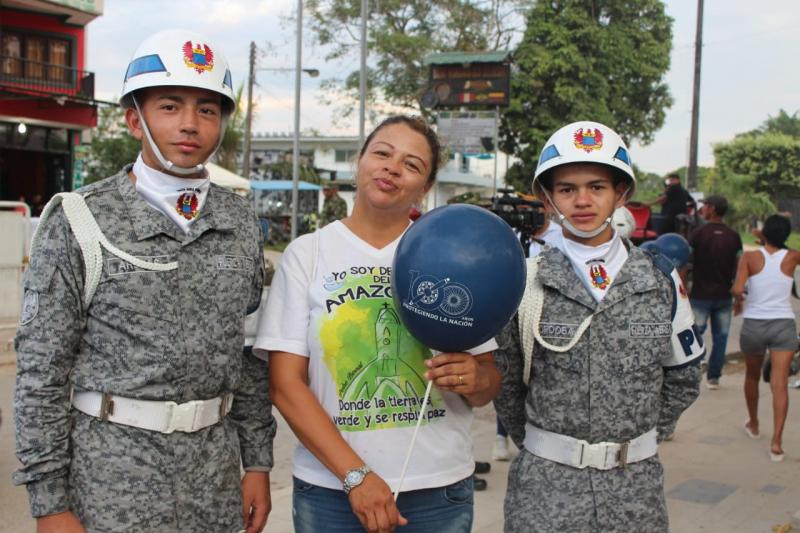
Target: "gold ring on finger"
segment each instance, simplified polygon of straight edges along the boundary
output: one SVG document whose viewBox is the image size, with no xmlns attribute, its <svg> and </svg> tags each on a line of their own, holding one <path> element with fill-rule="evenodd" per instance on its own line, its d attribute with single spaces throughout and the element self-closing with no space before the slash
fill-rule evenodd
<svg viewBox="0 0 800 533">
<path fill-rule="evenodd" d="M 464 382 L 462 375 L 458 375 L 458 384 L 463 386 Z"/>
</svg>

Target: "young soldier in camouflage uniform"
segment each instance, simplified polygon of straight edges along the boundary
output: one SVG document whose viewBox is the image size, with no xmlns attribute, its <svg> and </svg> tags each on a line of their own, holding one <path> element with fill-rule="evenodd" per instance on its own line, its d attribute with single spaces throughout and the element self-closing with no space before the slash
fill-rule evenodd
<svg viewBox="0 0 800 533">
<path fill-rule="evenodd" d="M 325 198 L 320 216 L 319 227 L 321 228 L 334 221 L 347 218 L 347 206 L 345 200 L 338 195 L 338 187 L 333 183 L 329 182 L 324 186 L 323 191 Z"/>
<path fill-rule="evenodd" d="M 204 165 L 215 151 L 235 104 L 227 63 L 216 47 L 198 35 L 182 31 L 156 33 L 142 44 L 128 67 L 121 101 L 131 133 L 143 143 L 138 161 L 114 176 L 53 200 L 46 210 L 34 241 L 31 263 L 24 278 L 25 302 L 16 341 L 18 359 L 15 404 L 18 457 L 24 466 L 13 476 L 16 484 L 26 484 L 39 531 L 237 531 L 260 532 L 270 509 L 269 481 L 275 425 L 269 404 L 266 363 L 243 352 L 245 314 L 259 306 L 263 276 L 263 258 L 259 226 L 250 205 L 242 198 L 210 183 Z"/>
<path fill-rule="evenodd" d="M 537 259 L 529 260 L 527 291 L 516 317 L 502 332 L 495 358 L 503 376 L 503 388 L 494 405 L 520 452 L 511 466 L 505 505 L 505 531 L 510 532 L 552 531 L 593 532 L 668 531 L 668 520 L 663 491 L 663 470 L 657 456 L 657 443 L 673 431 L 679 416 L 697 397 L 703 351 L 695 332 L 689 302 L 670 262 L 659 256 L 650 256 L 619 237 L 610 225 L 612 214 L 633 192 L 635 180 L 626 146 L 615 132 L 599 123 L 583 122 L 566 125 L 550 138 L 543 149 L 533 183 L 538 194 L 558 216 L 564 231 L 563 247 L 546 249 Z"/>
</svg>

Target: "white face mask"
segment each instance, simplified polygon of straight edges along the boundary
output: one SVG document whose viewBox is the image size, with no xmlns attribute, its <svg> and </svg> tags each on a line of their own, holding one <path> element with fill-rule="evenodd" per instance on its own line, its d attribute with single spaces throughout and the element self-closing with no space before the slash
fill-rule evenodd
<svg viewBox="0 0 800 533">
<path fill-rule="evenodd" d="M 206 200 L 211 181 L 206 172 L 206 177 L 198 179 L 182 178 L 175 177 L 145 165 L 140 152 L 132 170 L 136 178 L 135 188 L 150 206 L 169 217 L 186 234 L 189 230 L 191 225 L 199 214 Z"/>
</svg>

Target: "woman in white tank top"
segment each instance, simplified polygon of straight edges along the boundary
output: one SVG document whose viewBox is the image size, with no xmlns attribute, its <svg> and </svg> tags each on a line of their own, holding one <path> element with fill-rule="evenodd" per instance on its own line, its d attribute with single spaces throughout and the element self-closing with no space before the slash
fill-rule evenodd
<svg viewBox="0 0 800 533">
<path fill-rule="evenodd" d="M 762 232 L 765 245 L 757 250 L 745 252 L 740 259 L 736 279 L 731 291 L 734 297 L 734 314 L 743 314 L 744 319 L 740 341 L 741 347 L 746 356 L 746 373 L 744 391 L 749 417 L 744 427 L 746 433 L 752 438 L 758 438 L 760 434 L 757 411 L 759 395 L 758 388 L 764 354 L 769 350 L 772 366 L 770 385 L 773 397 L 774 429 L 770 449 L 770 460 L 777 462 L 783 460 L 782 435 L 788 409 L 788 374 L 792 357 L 798 347 L 795 318 L 790 299 L 794 270 L 800 263 L 800 252 L 786 249 L 785 243 L 791 231 L 790 220 L 780 215 L 771 215 L 765 222 Z"/>
</svg>

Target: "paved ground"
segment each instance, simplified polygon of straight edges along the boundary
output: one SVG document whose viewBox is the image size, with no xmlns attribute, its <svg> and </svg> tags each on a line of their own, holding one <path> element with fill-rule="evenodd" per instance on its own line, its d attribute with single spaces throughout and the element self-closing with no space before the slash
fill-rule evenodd
<svg viewBox="0 0 800 533">
<path fill-rule="evenodd" d="M 765 433 L 760 440 L 749 439 L 741 429 L 746 416 L 742 394 L 743 366 L 734 358 L 726 367 L 720 391 L 708 391 L 703 387 L 700 398 L 685 414 L 680 423 L 674 440 L 661 446 L 660 453 L 666 472 L 666 491 L 672 531 L 681 533 L 708 532 L 731 532 L 752 533 L 776 531 L 782 526 L 781 533 L 800 530 L 800 389 L 790 389 L 790 411 L 784 436 L 785 462 L 772 464 L 768 458 L 769 430 L 771 423 L 770 392 L 764 383 L 761 387 L 760 417 Z M 0 429 L 0 532 L 33 532 L 35 523 L 27 515 L 27 499 L 25 491 L 10 484 L 10 477 L 17 464 L 13 454 L 13 431 L 10 417 L 13 391 L 14 355 L 7 347 L 14 328 L 0 328 L 0 407 L 4 416 Z M 295 440 L 285 423 L 280 419 L 275 455 L 277 464 L 272 476 L 273 510 L 265 531 L 279 533 L 291 532 L 291 484 L 290 459 Z M 494 462 L 492 470 L 487 476 L 489 489 L 476 495 L 474 533 L 494 533 L 502 531 L 502 507 L 508 463 Z M 473 433 L 475 440 L 475 455 L 480 459 L 489 458 L 494 435 L 494 415 L 491 407 L 477 410 Z M 735 318 L 727 351 L 731 354 L 738 352 L 738 331 L 741 321 Z M 794 520 L 794 529 L 786 529 Z"/>
</svg>

